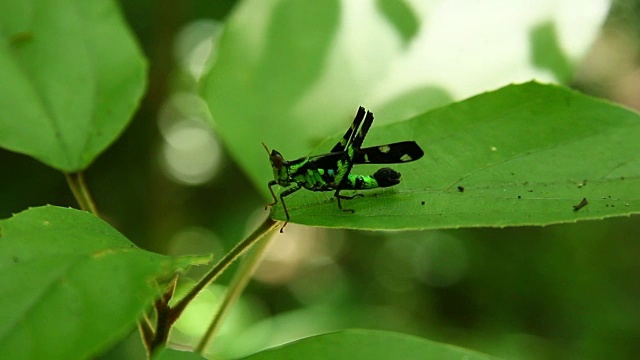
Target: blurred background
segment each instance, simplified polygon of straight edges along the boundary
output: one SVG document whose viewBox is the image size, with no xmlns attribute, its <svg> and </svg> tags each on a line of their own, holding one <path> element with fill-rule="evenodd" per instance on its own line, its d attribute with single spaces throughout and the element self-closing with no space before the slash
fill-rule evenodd
<svg viewBox="0 0 640 360">
<path fill-rule="evenodd" d="M 300 337 L 345 328 L 367 328 L 393 330 L 466 347 L 506 358 L 535 359 L 632 359 L 640 352 L 640 227 L 637 216 L 561 225 L 499 229 L 469 229 L 394 233 L 330 230 L 289 225 L 284 235 L 278 235 L 250 284 L 208 352 L 213 356 L 238 357 Z M 257 170 L 240 163 L 229 149 L 249 144 L 231 144 L 229 135 L 221 135 L 200 93 L 200 78 L 222 58 L 228 46 L 218 44 L 224 31 L 230 34 L 249 23 L 263 26 L 276 17 L 273 4 L 281 4 L 280 19 L 314 10 L 303 3 L 287 7 L 288 1 L 119 1 L 122 12 L 150 62 L 149 89 L 128 130 L 86 171 L 86 180 L 103 217 L 141 248 L 172 255 L 214 253 L 218 259 L 265 218 L 266 184 L 257 184 L 247 172 L 269 173 L 269 164 L 258 141 L 255 146 Z M 507 84 L 534 78 L 561 83 L 591 94 L 640 110 L 640 0 L 619 0 L 589 8 L 579 1 L 550 1 L 553 26 L 529 26 L 531 39 L 545 51 L 531 51 L 508 41 L 472 43 L 486 52 L 467 46 L 456 50 L 457 41 L 477 32 L 472 18 L 485 17 L 505 22 L 495 32 L 521 31 L 524 24 L 510 1 L 486 9 L 465 1 L 434 1 L 420 9 L 417 1 L 377 1 L 369 2 L 393 24 L 396 40 L 385 39 L 391 30 L 360 22 L 374 30 L 346 22 L 340 29 L 344 43 L 349 37 L 368 36 L 382 45 L 393 41 L 394 47 L 377 49 L 392 54 L 414 53 L 406 58 L 395 56 L 395 66 L 376 66 L 377 57 L 348 63 L 355 68 L 357 86 L 368 86 L 373 73 L 385 80 L 363 98 L 397 121 L 419 112 Z M 25 156 L 0 150 L 0 163 L 4 169 L 0 187 L 0 219 L 30 207 L 48 204 L 77 207 L 63 175 Z M 180 348 L 193 344 L 208 325 L 234 268 L 195 302 L 179 323 L 170 340 Z M 424 39 L 426 50 L 452 44 L 453 52 L 437 51 L 429 54 L 437 71 L 421 77 L 412 58 Z M 140 358 L 144 354 L 136 333 L 108 352 L 103 358 Z M 300 43 L 287 43 L 292 37 L 282 37 L 277 50 L 294 59 Z M 393 101 L 407 87 L 400 79 L 417 79 L 415 96 L 403 96 L 404 104 Z M 338 113 L 317 88 L 318 100 L 306 100 L 331 114 Z M 557 31 L 563 44 L 544 44 L 547 31 Z M 361 98 L 356 94 L 335 107 L 356 108 Z M 491 57 L 493 47 L 507 50 L 510 62 Z M 318 132 L 327 135 L 341 131 L 329 123 Z M 306 136 L 318 141 L 323 139 L 312 126 Z M 431 26 L 437 34 L 423 39 L 419 34 Z M 419 15 L 437 9 L 440 16 L 427 19 Z M 459 14 L 446 32 L 447 14 Z M 589 22 L 585 30 L 575 26 Z M 258 134 L 265 129 L 246 129 Z M 390 63 L 383 55 L 379 62 Z"/>
</svg>

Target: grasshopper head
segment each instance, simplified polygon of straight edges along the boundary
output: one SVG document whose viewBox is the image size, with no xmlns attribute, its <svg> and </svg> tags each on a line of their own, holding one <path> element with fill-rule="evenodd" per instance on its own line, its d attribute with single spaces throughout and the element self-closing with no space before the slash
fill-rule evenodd
<svg viewBox="0 0 640 360">
<path fill-rule="evenodd" d="M 278 151 L 274 150 L 270 152 L 265 144 L 263 143 L 265 149 L 269 155 L 270 162 L 273 170 L 274 178 L 276 180 L 279 182 L 288 182 L 288 178 L 289 178 L 286 165 L 285 166 L 285 161 L 283 157 Z"/>
</svg>

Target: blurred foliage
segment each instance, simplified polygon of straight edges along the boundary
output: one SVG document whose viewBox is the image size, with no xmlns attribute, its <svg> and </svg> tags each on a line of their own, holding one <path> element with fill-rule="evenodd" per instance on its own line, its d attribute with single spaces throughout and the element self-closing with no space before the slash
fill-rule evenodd
<svg viewBox="0 0 640 360">
<path fill-rule="evenodd" d="M 546 23 L 538 26 L 531 32 L 532 56 L 533 64 L 541 68 L 547 69 L 552 72 L 560 82 L 565 83 L 570 80 L 573 71 L 568 59 L 566 57 L 558 42 L 557 33 L 553 23 Z"/>
<path fill-rule="evenodd" d="M 521 227 L 501 229 L 470 229 L 396 233 L 310 229 L 291 226 L 278 239 L 245 296 L 214 344 L 213 353 L 231 356 L 244 356 L 255 350 L 319 332 L 358 327 L 399 331 L 511 358 L 632 358 L 640 352 L 640 261 L 640 229 L 636 217 L 542 227 Z M 161 253 L 215 252 L 217 256 L 229 249 L 252 227 L 253 213 L 264 215 L 264 189 L 259 189 L 224 150 L 220 175 L 200 186 L 184 186 L 170 180 L 161 169 L 159 158 L 163 142 L 157 120 L 166 100 L 176 91 L 197 91 L 199 85 L 180 68 L 174 52 L 177 35 L 183 27 L 200 18 L 226 20 L 237 1 L 120 1 L 121 7 L 148 60 L 150 70 L 148 91 L 136 116 L 121 137 L 87 170 L 87 182 L 104 218 L 141 247 Z M 625 95 L 637 80 L 640 42 L 639 1 L 616 1 L 601 35 L 574 75 L 557 74 L 583 90 L 638 108 L 637 100 Z M 29 207 L 47 204 L 76 206 L 62 174 L 25 156 L 0 150 L 0 219 Z M 376 4 L 399 32 L 402 42 L 409 43 L 420 28 L 406 8 L 392 9 L 386 0 Z M 416 114 L 418 110 L 444 104 L 459 96 L 447 89 L 423 87 L 415 99 L 426 98 L 427 105 L 417 100 L 394 121 Z M 103 358 L 137 358 L 142 354 L 137 333 L 107 354 Z M 388 119 L 408 96 L 406 91 L 393 98 L 377 101 Z M 567 62 L 560 52 L 536 58 L 541 66 L 566 69 Z M 315 141 L 299 141 L 309 149 L 339 128 L 326 127 L 308 131 Z M 541 40 L 553 42 L 553 28 L 541 26 L 536 34 Z M 188 236 L 186 243 L 175 243 L 188 228 L 200 237 Z M 214 310 L 211 305 L 202 309 L 205 322 Z M 328 109 L 331 118 L 341 119 L 341 110 Z M 350 108 L 355 96 L 344 100 L 339 107 Z M 258 172 L 269 171 L 265 156 L 263 166 Z M 368 90 L 367 82 L 354 84 Z"/>
<path fill-rule="evenodd" d="M 458 348 L 448 345 L 431 342 L 420 338 L 399 334 L 365 330 L 348 330 L 301 339 L 287 346 L 268 350 L 245 358 L 246 360 L 297 359 L 302 358 L 312 360 L 323 360 L 328 358 L 338 360 L 346 359 L 350 360 L 356 358 L 374 360 L 380 360 L 400 358 L 408 360 L 437 359 L 446 360 L 450 359 L 487 360 L 493 359 L 492 357 L 466 349 Z"/>
</svg>

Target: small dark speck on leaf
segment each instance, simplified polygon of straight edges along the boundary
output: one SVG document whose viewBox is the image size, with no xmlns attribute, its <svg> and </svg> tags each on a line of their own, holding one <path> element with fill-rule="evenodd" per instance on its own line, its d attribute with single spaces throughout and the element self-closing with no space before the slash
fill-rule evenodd
<svg viewBox="0 0 640 360">
<path fill-rule="evenodd" d="M 529 193 L 533 192 L 533 189 L 529 189 L 528 192 L 531 192 Z"/>
<path fill-rule="evenodd" d="M 521 195 L 518 195 L 517 198 L 520 199 L 521 199 Z"/>
<path fill-rule="evenodd" d="M 465 190 L 463 186 L 458 186 L 457 188 L 459 192 L 464 192 L 464 190 Z"/>
<path fill-rule="evenodd" d="M 573 211 L 578 211 L 584 207 L 588 205 L 588 200 L 585 198 L 583 198 L 581 202 L 578 204 L 573 206 Z"/>
<path fill-rule="evenodd" d="M 425 201 L 421 201 L 421 205 L 425 205 Z"/>
</svg>

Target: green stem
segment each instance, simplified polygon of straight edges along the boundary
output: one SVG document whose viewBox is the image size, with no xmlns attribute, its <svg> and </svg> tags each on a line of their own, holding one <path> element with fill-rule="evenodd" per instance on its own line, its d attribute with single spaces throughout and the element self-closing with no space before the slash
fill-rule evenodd
<svg viewBox="0 0 640 360">
<path fill-rule="evenodd" d="M 88 211 L 99 217 L 97 209 L 84 180 L 83 172 L 78 172 L 76 173 L 67 173 L 65 174 L 67 182 L 75 198 L 79 205 L 82 210 Z"/>
<path fill-rule="evenodd" d="M 270 237 L 259 242 L 252 248 L 243 261 L 227 288 L 227 292 L 216 315 L 195 349 L 196 352 L 202 355 L 204 349 L 208 347 L 217 331 L 231 308 L 237 301 L 239 297 L 247 285 L 252 275 L 271 241 Z"/>
<path fill-rule="evenodd" d="M 152 351 L 165 344 L 168 337 L 169 331 L 174 322 L 178 319 L 188 304 L 206 287 L 211 283 L 216 280 L 218 276 L 224 272 L 229 266 L 255 243 L 267 234 L 272 232 L 280 223 L 268 218 L 252 233 L 239 243 L 214 266 L 183 298 L 178 301 L 174 307 L 167 307 L 158 312 L 158 316 L 156 330 L 156 334 L 150 347 Z"/>
</svg>

